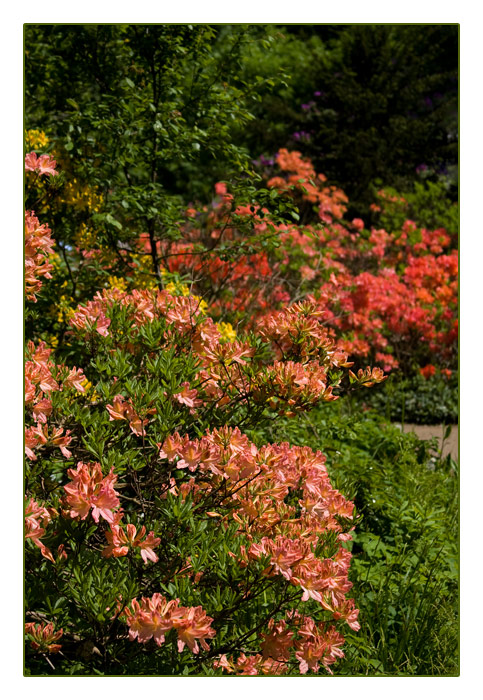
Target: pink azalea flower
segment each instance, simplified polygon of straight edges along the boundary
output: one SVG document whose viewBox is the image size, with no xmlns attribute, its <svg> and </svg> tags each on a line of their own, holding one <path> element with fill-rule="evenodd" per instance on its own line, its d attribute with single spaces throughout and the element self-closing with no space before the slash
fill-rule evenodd
<svg viewBox="0 0 483 700">
<path fill-rule="evenodd" d="M 108 558 L 112 556 L 117 557 L 126 556 L 131 548 L 139 548 L 144 563 L 147 563 L 148 559 L 154 562 L 158 562 L 158 558 L 153 549 L 161 542 L 160 538 L 156 538 L 151 530 L 143 542 L 142 539 L 146 532 L 145 526 L 142 526 L 138 535 L 136 528 L 133 524 L 127 524 L 124 531 L 119 524 L 111 524 L 111 530 L 105 533 L 109 544 L 102 552 L 103 557 Z"/>
<path fill-rule="evenodd" d="M 180 609 L 173 614 L 173 621 L 178 633 L 178 651 L 182 652 L 186 644 L 195 655 L 199 652 L 198 640 L 200 640 L 201 646 L 205 651 L 210 649 L 205 639 L 213 638 L 217 633 L 209 626 L 213 619 L 208 617 L 201 606 L 187 609 Z"/>
<path fill-rule="evenodd" d="M 45 174 L 53 176 L 59 174 L 55 169 L 56 165 L 56 161 L 48 154 L 44 154 L 39 157 L 37 162 L 37 166 L 41 175 Z"/>
<path fill-rule="evenodd" d="M 35 404 L 33 411 L 33 419 L 41 423 L 46 423 L 48 417 L 52 412 L 52 402 L 48 399 L 43 399 Z"/>
<path fill-rule="evenodd" d="M 85 393 L 85 388 L 82 382 L 86 382 L 86 378 L 84 374 L 82 369 L 77 369 L 74 365 L 74 367 L 69 373 L 69 374 L 63 383 L 63 386 L 68 388 L 73 387 L 80 393 Z"/>
<path fill-rule="evenodd" d="M 55 170 L 56 162 L 50 155 L 44 154 L 39 157 L 38 158 L 34 150 L 25 156 L 25 170 L 37 172 L 41 175 L 43 174 L 50 175 L 58 175 L 57 171 Z"/>
</svg>

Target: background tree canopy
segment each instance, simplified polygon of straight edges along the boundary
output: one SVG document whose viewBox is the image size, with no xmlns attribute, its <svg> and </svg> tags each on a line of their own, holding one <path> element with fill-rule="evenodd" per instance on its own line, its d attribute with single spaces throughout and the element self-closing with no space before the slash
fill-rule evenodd
<svg viewBox="0 0 483 700">
<path fill-rule="evenodd" d="M 312 159 L 317 170 L 325 173 L 332 182 L 344 187 L 357 214 L 366 213 L 374 182 L 403 189 L 411 184 L 417 172 L 433 180 L 445 179 L 453 199 L 456 195 L 458 64 L 458 27 L 454 25 L 294 25 L 286 27 L 258 25 L 32 25 L 26 27 L 26 124 L 46 128 L 73 158 L 82 162 L 82 175 L 112 191 L 115 206 L 125 216 L 169 222 L 165 196 L 208 196 L 213 180 L 249 170 L 251 160 L 262 154 L 271 156 L 283 145 L 294 146 Z"/>
</svg>

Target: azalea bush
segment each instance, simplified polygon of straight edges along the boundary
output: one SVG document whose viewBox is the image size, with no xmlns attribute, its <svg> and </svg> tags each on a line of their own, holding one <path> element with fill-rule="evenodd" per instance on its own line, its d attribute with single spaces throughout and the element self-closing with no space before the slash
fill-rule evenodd
<svg viewBox="0 0 483 700">
<path fill-rule="evenodd" d="M 316 173 L 310 162 L 298 153 L 281 149 L 272 165 L 261 168 L 267 185 L 254 193 L 264 199 L 262 204 L 240 204 L 224 183 L 217 183 L 212 205 L 186 210 L 188 219 L 182 227 L 183 239 L 174 242 L 162 241 L 156 243 L 155 255 L 165 276 L 184 282 L 210 302 L 214 313 L 240 326 L 252 325 L 257 317 L 259 326 L 278 324 L 277 309 L 290 302 L 309 296 L 318 307 L 326 327 L 334 331 L 346 351 L 364 363 L 382 363 L 387 371 L 397 369 L 413 375 L 431 363 L 450 375 L 457 367 L 458 320 L 457 316 L 458 262 L 456 231 L 441 227 L 431 230 L 406 217 L 401 218 L 407 204 L 404 198 L 382 190 L 372 208 L 386 224 L 392 222 L 399 227 L 388 231 L 383 226 L 367 228 L 363 220 L 343 218 L 350 203 L 342 190 L 328 183 L 324 175 Z M 138 248 L 148 258 L 153 255 L 152 243 L 145 234 L 140 237 Z M 287 202 L 293 203 L 288 218 L 280 218 L 281 206 Z M 271 215 L 269 192 L 276 207 L 276 215 Z M 400 206 L 395 217 L 395 201 Z"/>
<path fill-rule="evenodd" d="M 332 487 L 321 451 L 287 444 L 258 442 L 250 434 L 278 416 L 290 417 L 336 399 L 341 391 L 377 384 L 385 378 L 380 368 L 350 371 L 351 363 L 324 326 L 319 305 L 310 300 L 295 304 L 235 338 L 209 316 L 205 302 L 195 295 L 157 289 L 123 291 L 115 287 L 101 291 L 69 315 L 68 353 L 78 358 L 75 367 L 60 361 L 44 341 L 27 343 L 26 354 L 26 592 L 29 672 L 92 673 L 206 673 L 268 674 L 319 672 L 343 656 L 343 627 L 359 630 L 358 609 L 349 594 L 350 539 L 357 519 L 353 503 Z M 26 295 L 33 305 L 51 268 L 44 258 L 56 247 L 49 228 L 30 211 L 26 213 Z M 57 177 L 56 161 L 31 151 L 26 158 L 26 170 L 38 177 Z"/>
<path fill-rule="evenodd" d="M 257 110 L 281 88 L 295 101 L 297 86 L 286 81 L 285 62 L 279 59 L 280 46 L 300 46 L 293 30 L 284 39 L 278 30 L 259 25 L 231 27 L 201 25 L 33 27 L 27 27 L 27 117 L 26 150 L 40 157 L 47 153 L 63 166 L 56 178 L 29 178 L 27 207 L 48 220 L 58 236 L 53 278 L 27 327 L 29 336 L 57 342 L 65 356 L 69 317 L 79 303 L 90 301 L 99 289 L 118 288 L 125 290 L 174 287 L 201 297 L 216 320 L 237 328 L 311 294 L 325 309 L 325 321 L 361 365 L 375 363 L 413 375 L 430 363 L 440 370 L 456 371 L 457 317 L 457 207 L 442 181 L 435 183 L 420 170 L 421 182 L 400 192 L 385 186 L 394 182 L 389 174 L 374 193 L 357 165 L 358 182 L 373 199 L 362 219 L 338 182 L 331 159 L 322 160 L 300 139 L 296 151 L 280 147 L 288 136 L 274 130 L 280 140 L 269 154 L 252 159 L 238 137 L 255 126 Z M 306 88 L 311 54 L 329 75 L 342 62 L 343 72 L 333 81 L 336 94 L 342 81 L 348 82 L 347 68 L 357 52 L 354 35 L 360 35 L 370 65 L 377 66 L 377 45 L 398 58 L 391 71 L 399 79 L 402 65 L 412 69 L 423 59 L 414 45 L 420 29 L 400 33 L 393 28 L 366 27 L 356 31 L 322 30 L 299 55 Z M 433 135 L 447 128 L 442 109 L 420 106 L 427 117 L 417 123 Z M 436 29 L 429 64 L 454 40 L 454 28 Z M 446 67 L 434 80 L 448 91 L 441 103 L 452 103 L 450 56 Z M 311 103 L 296 104 L 298 112 L 309 116 L 328 95 L 321 90 Z M 255 71 L 261 56 L 271 57 L 266 69 Z M 353 175 L 343 184 L 353 193 Z M 423 101 L 422 86 L 418 84 L 417 99 Z M 407 57 L 402 46 L 411 47 Z"/>
</svg>

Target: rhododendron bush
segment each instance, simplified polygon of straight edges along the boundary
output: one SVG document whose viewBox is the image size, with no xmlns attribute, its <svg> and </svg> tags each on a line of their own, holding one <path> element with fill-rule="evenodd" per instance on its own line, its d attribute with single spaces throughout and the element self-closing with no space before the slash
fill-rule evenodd
<svg viewBox="0 0 483 700">
<path fill-rule="evenodd" d="M 250 432 L 279 416 L 290 417 L 336 399 L 344 388 L 370 386 L 385 379 L 380 368 L 352 371 L 348 356 L 324 324 L 324 302 L 311 297 L 262 318 L 246 331 L 232 332 L 211 317 L 206 302 L 172 283 L 163 289 L 104 289 L 71 311 L 66 336 L 77 365 L 65 365 L 45 341 L 28 341 L 26 348 L 25 506 L 27 635 L 33 670 L 47 672 L 45 663 L 61 672 L 131 672 L 273 674 L 327 671 L 343 655 L 344 629 L 359 630 L 358 609 L 350 594 L 349 570 L 351 554 L 346 545 L 357 522 L 354 505 L 332 486 L 322 452 L 286 443 L 266 444 L 252 440 Z M 46 272 L 44 257 L 56 248 L 50 229 L 31 212 L 26 213 L 26 287 L 28 300 L 36 304 Z M 41 163 L 39 174 L 51 177 L 56 174 L 48 157 L 26 157 L 27 171 Z"/>
<path fill-rule="evenodd" d="M 58 191 L 46 189 L 57 161 L 31 151 L 26 158 L 26 169 L 41 206 L 46 215 L 58 213 L 57 199 L 91 213 L 74 236 L 65 237 L 71 225 L 61 224 L 62 236 L 56 251 L 49 247 L 49 231 L 30 211 L 25 223 L 29 230 L 27 295 L 32 299 L 42 277 L 53 276 L 51 297 L 47 294 L 48 305 L 41 300 L 36 323 L 46 337 L 53 336 L 65 352 L 68 345 L 69 321 L 79 301 L 97 305 L 94 295 L 101 288 L 120 291 L 164 289 L 178 295 L 198 297 L 200 308 L 209 305 L 210 313 L 234 339 L 237 329 L 253 330 L 257 324 L 270 323 L 271 313 L 309 296 L 319 307 L 319 313 L 328 334 L 340 338 L 340 347 L 364 364 L 381 364 L 386 371 L 398 369 L 414 374 L 429 364 L 445 372 L 457 369 L 457 341 L 458 257 L 455 233 L 438 227 L 431 231 L 410 218 L 403 218 L 405 199 L 382 189 L 372 210 L 386 222 L 392 219 L 384 214 L 398 206 L 397 229 L 365 225 L 362 219 L 345 220 L 349 203 L 343 191 L 328 184 L 324 175 L 316 173 L 309 160 L 298 153 L 280 149 L 271 168 L 264 168 L 265 187 L 232 186 L 224 182 L 216 183 L 210 205 L 193 204 L 178 215 L 175 232 L 134 231 L 120 225 L 116 235 L 99 245 L 94 229 L 103 208 L 103 197 L 86 184 L 71 191 L 69 182 L 57 185 Z M 64 159 L 69 169 L 73 165 L 67 155 Z"/>
<path fill-rule="evenodd" d="M 374 227 L 367 230 L 362 219 L 344 220 L 348 200 L 341 190 L 327 185 L 325 176 L 316 173 L 309 162 L 298 153 L 281 149 L 275 159 L 280 174 L 269 179 L 267 184 L 271 191 L 291 198 L 297 206 L 296 224 L 275 222 L 266 206 L 236 206 L 225 185 L 220 182 L 216 187 L 217 196 L 209 212 L 190 210 L 191 221 L 185 228 L 186 242 L 157 246 L 158 255 L 167 272 L 186 275 L 203 295 L 213 301 L 213 312 L 221 314 L 231 311 L 230 319 L 242 324 L 255 315 L 268 323 L 273 309 L 311 293 L 319 306 L 325 327 L 335 329 L 345 350 L 363 361 L 379 362 L 387 369 L 414 370 L 432 360 L 444 370 L 455 368 L 458 331 L 457 313 L 458 261 L 455 236 L 442 229 L 428 230 L 408 218 L 396 232 Z M 236 241 L 241 235 L 239 225 L 251 219 L 253 230 L 262 238 L 270 232 L 270 241 L 276 246 L 268 253 L 257 253 L 231 262 L 198 252 L 199 242 L 210 238 Z M 147 252 L 153 250 L 147 238 L 140 242 Z M 379 200 L 384 204 L 384 191 Z"/>
</svg>

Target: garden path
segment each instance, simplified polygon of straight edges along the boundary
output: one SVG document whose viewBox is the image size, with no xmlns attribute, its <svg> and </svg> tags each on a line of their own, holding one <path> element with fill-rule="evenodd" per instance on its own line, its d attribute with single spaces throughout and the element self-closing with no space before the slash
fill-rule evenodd
<svg viewBox="0 0 483 700">
<path fill-rule="evenodd" d="M 447 426 L 442 424 L 438 425 L 418 425 L 409 423 L 405 423 L 403 427 L 404 432 L 413 432 L 421 439 L 430 439 L 434 437 L 438 439 L 440 450 L 442 445 L 442 454 L 444 458 L 449 453 L 453 459 L 457 461 L 458 459 L 458 425 L 451 426 L 451 432 L 449 436 L 446 440 L 443 440 L 444 432 Z"/>
</svg>

